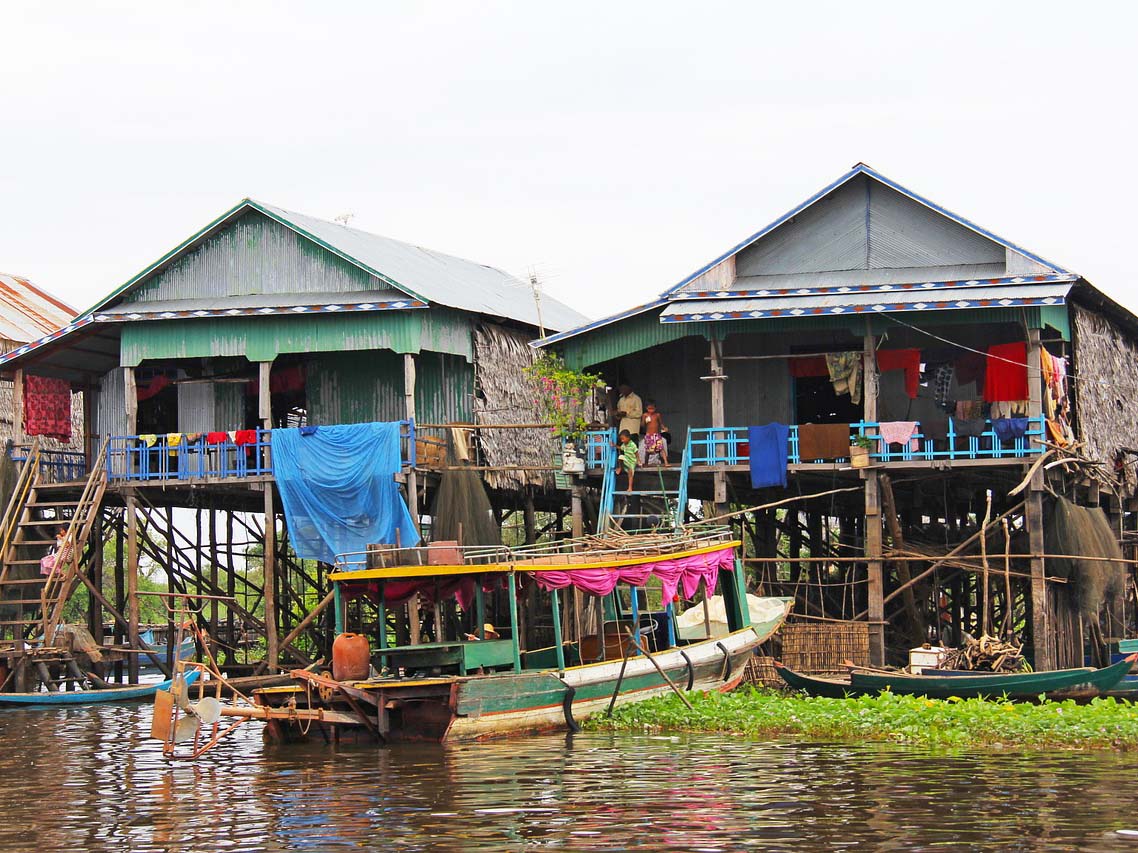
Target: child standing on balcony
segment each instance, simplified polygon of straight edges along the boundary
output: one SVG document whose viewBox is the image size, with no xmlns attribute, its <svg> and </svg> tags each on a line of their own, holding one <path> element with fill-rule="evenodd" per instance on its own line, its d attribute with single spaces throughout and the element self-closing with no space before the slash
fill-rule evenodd
<svg viewBox="0 0 1138 853">
<path fill-rule="evenodd" d="M 652 465 L 662 465 L 666 467 L 669 465 L 667 443 L 662 433 L 667 430 L 662 421 L 662 417 L 657 410 L 655 402 L 650 400 L 647 404 L 646 411 L 642 417 L 642 430 L 643 436 L 640 443 L 639 456 L 639 462 L 641 466 Z"/>
<path fill-rule="evenodd" d="M 623 473 L 627 473 L 627 486 L 626 491 L 632 492 L 634 474 L 638 459 L 638 451 L 637 444 L 632 441 L 630 431 L 626 429 L 620 431 L 618 436 L 616 473 L 618 477 Z"/>
</svg>

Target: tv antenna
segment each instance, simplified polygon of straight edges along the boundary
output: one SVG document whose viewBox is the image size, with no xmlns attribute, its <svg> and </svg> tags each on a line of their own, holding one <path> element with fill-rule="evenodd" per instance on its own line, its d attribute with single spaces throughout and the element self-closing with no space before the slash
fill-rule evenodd
<svg viewBox="0 0 1138 853">
<path fill-rule="evenodd" d="M 532 292 L 536 308 L 539 333 L 541 338 L 546 337 L 543 321 L 541 303 L 541 286 L 536 271 L 531 269 L 529 273 L 529 282 Z"/>
</svg>

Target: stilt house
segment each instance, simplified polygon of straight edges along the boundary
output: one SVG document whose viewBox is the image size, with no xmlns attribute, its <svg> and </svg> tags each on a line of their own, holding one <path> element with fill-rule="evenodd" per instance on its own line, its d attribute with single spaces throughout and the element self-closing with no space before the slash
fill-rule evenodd
<svg viewBox="0 0 1138 853">
<path fill-rule="evenodd" d="M 752 585 L 797 597 L 797 625 L 783 631 L 785 644 L 833 644 L 835 653 L 878 664 L 924 641 L 960 643 L 965 632 L 1014 635 L 1024 642 L 1038 669 L 1083 663 L 1083 631 L 1072 584 L 1048 571 L 1044 543 L 1047 492 L 1088 505 L 1104 505 L 1119 539 L 1135 497 L 1134 450 L 1138 445 L 1138 383 L 1132 368 L 1138 344 L 1138 318 L 1071 271 L 993 233 L 862 164 L 646 303 L 542 340 L 573 367 L 600 373 L 613 388 L 627 383 L 645 401 L 654 397 L 672 440 L 673 469 L 640 470 L 627 497 L 618 483 L 604 487 L 606 454 L 590 454 L 603 514 L 623 526 L 662 512 L 649 493 L 656 490 L 684 518 L 691 497 L 708 501 L 707 513 L 797 499 L 743 515 Z M 868 450 L 869 467 L 854 467 L 850 458 Z"/>
</svg>

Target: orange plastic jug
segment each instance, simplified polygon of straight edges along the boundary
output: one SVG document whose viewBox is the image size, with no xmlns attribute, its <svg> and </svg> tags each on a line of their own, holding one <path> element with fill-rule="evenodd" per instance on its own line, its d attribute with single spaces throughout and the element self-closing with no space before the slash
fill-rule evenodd
<svg viewBox="0 0 1138 853">
<path fill-rule="evenodd" d="M 351 633 L 342 633 L 335 638 L 332 651 L 332 668 L 333 678 L 338 681 L 362 680 L 368 678 L 370 671 L 370 645 L 367 637 L 361 634 Z"/>
</svg>

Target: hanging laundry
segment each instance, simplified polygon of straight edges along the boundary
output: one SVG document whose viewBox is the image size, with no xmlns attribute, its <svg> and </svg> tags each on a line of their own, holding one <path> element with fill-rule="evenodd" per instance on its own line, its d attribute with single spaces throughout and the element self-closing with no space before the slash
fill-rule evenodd
<svg viewBox="0 0 1138 853">
<path fill-rule="evenodd" d="M 185 436 L 185 441 L 189 444 L 197 443 L 202 437 L 204 433 L 187 433 Z"/>
<path fill-rule="evenodd" d="M 883 372 L 902 368 L 905 372 L 905 388 L 907 395 L 911 398 L 917 398 L 920 376 L 921 352 L 917 349 L 903 349 L 901 350 L 879 350 L 876 355 L 878 370 Z"/>
<path fill-rule="evenodd" d="M 993 345 L 988 348 L 988 354 L 984 387 L 984 399 L 991 402 L 1002 401 L 1023 400 L 1029 397 L 1026 344 L 1021 341 L 1008 344 Z"/>
<path fill-rule="evenodd" d="M 167 445 L 172 448 L 176 447 L 182 444 L 183 438 L 183 434 L 177 433 L 169 433 L 165 436 Z"/>
<path fill-rule="evenodd" d="M 918 450 L 918 441 L 914 436 L 918 427 L 918 421 L 895 421 L 893 422 L 883 422 L 878 425 L 880 434 L 885 444 L 908 444 L 911 450 Z"/>
<path fill-rule="evenodd" d="M 850 442 L 850 426 L 847 422 L 840 424 L 802 424 L 798 426 L 798 458 L 803 462 L 849 457 Z"/>
<path fill-rule="evenodd" d="M 139 403 L 155 396 L 163 390 L 173 384 L 173 379 L 165 373 L 159 373 L 154 375 L 147 381 L 138 383 L 136 387 L 136 397 Z"/>
<path fill-rule="evenodd" d="M 1028 413 L 1029 400 L 1023 400 L 1003 401 L 993 402 L 990 407 L 990 416 L 992 420 L 1004 418 L 1026 417 Z"/>
<path fill-rule="evenodd" d="M 993 429 L 998 439 L 1002 441 L 1009 441 L 1023 437 L 1027 431 L 1030 421 L 1026 418 L 999 418 L 993 420 Z"/>
<path fill-rule="evenodd" d="M 299 433 L 302 437 L 306 437 L 311 436 L 316 434 L 319 429 L 319 426 L 303 426 L 299 428 Z"/>
<path fill-rule="evenodd" d="M 157 442 L 158 438 L 157 434 L 141 434 L 136 437 L 142 444 L 149 448 L 154 446 Z"/>
<path fill-rule="evenodd" d="M 788 359 L 788 367 L 790 376 L 797 378 L 828 376 L 828 368 L 825 356 L 807 356 Z"/>
<path fill-rule="evenodd" d="M 960 354 L 954 362 L 954 368 L 958 385 L 964 385 L 976 383 L 978 388 L 982 387 L 985 378 L 986 356 L 978 352 L 967 351 Z"/>
<path fill-rule="evenodd" d="M 227 437 L 230 442 L 235 442 L 236 438 L 236 431 L 232 430 L 227 431 Z"/>
<path fill-rule="evenodd" d="M 955 403 L 955 415 L 957 419 L 964 420 L 984 419 L 983 406 L 983 402 L 978 400 L 962 400 Z"/>
<path fill-rule="evenodd" d="M 224 444 L 228 439 L 228 434 L 223 431 L 215 431 L 206 433 L 206 442 L 211 445 Z"/>
<path fill-rule="evenodd" d="M 934 397 L 936 405 L 945 411 L 950 411 L 953 405 L 949 398 L 955 371 L 951 364 L 942 364 L 937 367 L 934 376 Z"/>
<path fill-rule="evenodd" d="M 250 430 L 236 430 L 234 436 L 234 442 L 237 446 L 241 446 L 253 444 L 257 443 L 257 429 Z"/>
<path fill-rule="evenodd" d="M 24 375 L 23 411 L 26 434 L 30 436 L 38 435 L 54 438 L 64 442 L 71 441 L 71 391 L 69 383 L 65 380 L 33 375 Z"/>
<path fill-rule="evenodd" d="M 848 394 L 855 405 L 861 403 L 862 389 L 862 353 L 854 352 L 829 353 L 825 356 L 828 373 L 836 394 Z"/>
<path fill-rule="evenodd" d="M 985 419 L 964 419 L 956 418 L 952 420 L 955 434 L 960 437 L 978 437 L 982 435 L 986 429 L 987 423 Z"/>
<path fill-rule="evenodd" d="M 785 488 L 787 484 L 787 469 L 789 454 L 789 425 L 778 423 L 770 423 L 765 425 L 748 427 L 748 436 L 750 448 L 749 463 L 752 488 L 763 488 L 777 485 Z"/>
<path fill-rule="evenodd" d="M 935 440 L 942 441 L 947 440 L 948 434 L 948 421 L 947 417 L 934 417 L 920 421 L 921 431 L 926 440 Z"/>
</svg>

